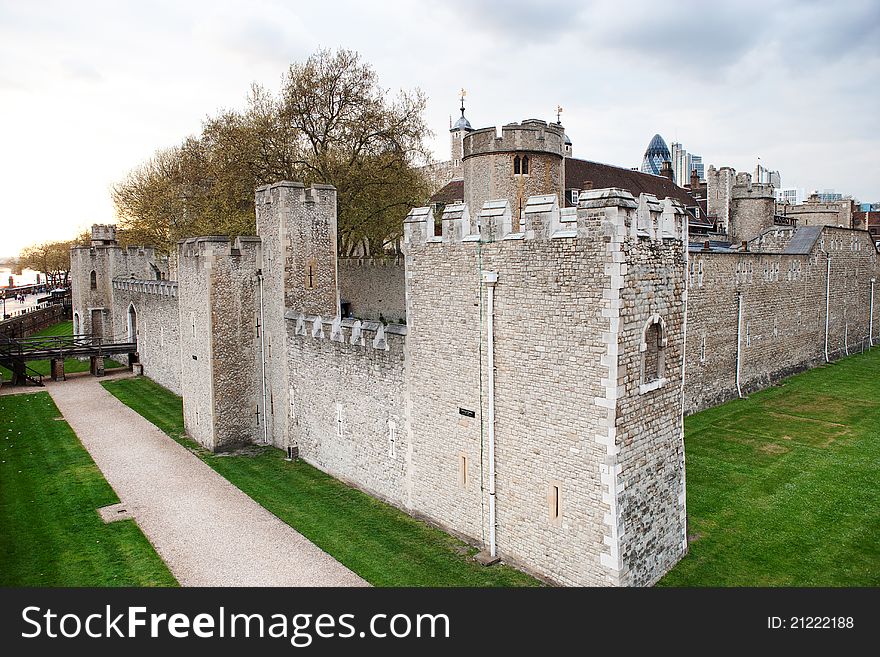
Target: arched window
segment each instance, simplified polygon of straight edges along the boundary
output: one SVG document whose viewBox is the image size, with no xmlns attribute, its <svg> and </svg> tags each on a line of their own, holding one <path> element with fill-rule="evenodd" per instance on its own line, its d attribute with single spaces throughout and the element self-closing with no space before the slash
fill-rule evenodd
<svg viewBox="0 0 880 657">
<path fill-rule="evenodd" d="M 640 346 L 641 360 L 640 393 L 644 393 L 661 387 L 665 382 L 665 350 L 667 342 L 665 323 L 658 314 L 654 314 L 648 319 L 643 330 L 642 341 Z"/>
<path fill-rule="evenodd" d="M 529 174 L 529 159 L 528 155 L 524 155 L 522 159 L 521 172 L 524 176 L 525 175 Z"/>
<path fill-rule="evenodd" d="M 97 289 L 97 282 L 96 271 L 92 270 L 90 274 L 90 288 L 93 290 Z"/>
<path fill-rule="evenodd" d="M 521 160 L 519 155 L 516 155 L 513 160 L 513 172 L 515 176 L 521 174 Z"/>
</svg>

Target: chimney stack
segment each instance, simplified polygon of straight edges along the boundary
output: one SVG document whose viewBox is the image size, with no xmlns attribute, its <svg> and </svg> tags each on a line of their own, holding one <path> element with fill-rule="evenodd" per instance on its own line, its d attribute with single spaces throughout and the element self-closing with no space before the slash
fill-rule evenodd
<svg viewBox="0 0 880 657">
<path fill-rule="evenodd" d="M 674 173 L 670 161 L 664 160 L 661 166 L 660 175 L 672 181 L 674 180 Z"/>
</svg>

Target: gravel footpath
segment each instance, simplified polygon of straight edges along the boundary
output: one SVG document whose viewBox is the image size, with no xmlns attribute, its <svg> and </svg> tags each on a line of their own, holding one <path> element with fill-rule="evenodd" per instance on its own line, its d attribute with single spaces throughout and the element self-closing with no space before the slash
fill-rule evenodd
<svg viewBox="0 0 880 657">
<path fill-rule="evenodd" d="M 224 479 L 194 455 L 103 389 L 98 379 L 87 374 L 58 383 L 47 382 L 46 389 L 103 474 L 182 586 L 369 586 L 366 582 Z"/>
</svg>

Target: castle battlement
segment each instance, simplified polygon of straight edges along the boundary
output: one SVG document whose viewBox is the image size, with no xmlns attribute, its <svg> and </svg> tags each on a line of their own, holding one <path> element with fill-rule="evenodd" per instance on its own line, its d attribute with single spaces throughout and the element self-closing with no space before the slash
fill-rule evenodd
<svg viewBox="0 0 880 657">
<path fill-rule="evenodd" d="M 350 318 L 325 318 L 318 315 L 309 315 L 294 311 L 287 311 L 284 316 L 287 320 L 295 322 L 294 335 L 326 340 L 385 351 L 391 350 L 391 345 L 399 342 L 402 349 L 408 330 L 407 325 L 395 324 L 386 325 L 376 321 L 366 321 Z"/>
<path fill-rule="evenodd" d="M 113 246 L 117 245 L 116 230 L 116 226 L 111 224 L 93 224 L 91 227 L 91 246 Z"/>
<path fill-rule="evenodd" d="M 513 152 L 524 152 L 547 153 L 564 157 L 565 151 L 565 134 L 561 124 L 549 124 L 539 119 L 528 119 L 520 123 L 510 123 L 501 127 L 501 134 L 499 138 L 497 127 L 492 127 L 476 130 L 466 135 L 463 141 L 463 160 L 477 155 Z"/>
<path fill-rule="evenodd" d="M 181 262 L 203 256 L 222 257 L 237 257 L 246 252 L 255 250 L 262 242 L 261 238 L 252 236 L 239 236 L 232 239 L 228 236 L 217 235 L 213 236 L 202 236 L 178 241 L 178 254 Z"/>
<path fill-rule="evenodd" d="M 112 288 L 116 290 L 134 292 L 170 297 L 177 297 L 178 293 L 178 282 L 165 280 L 147 280 L 116 278 L 112 282 Z"/>
<path fill-rule="evenodd" d="M 466 242 L 491 242 L 505 240 L 528 240 L 574 238 L 596 235 L 595 226 L 590 227 L 598 217 L 595 210 L 606 209 L 602 219 L 616 226 L 621 236 L 656 240 L 671 239 L 687 241 L 687 222 L 685 209 L 677 200 L 667 198 L 662 201 L 651 195 L 641 194 L 638 201 L 628 191 L 616 188 L 583 191 L 580 197 L 578 208 L 559 208 L 557 195 L 530 196 L 526 202 L 521 221 L 515 221 L 509 202 L 505 199 L 487 201 L 472 220 L 467 204 L 448 205 L 440 219 L 441 229 L 439 233 L 435 216 L 431 207 L 413 208 L 404 220 L 404 244 Z"/>
<path fill-rule="evenodd" d="M 258 204 L 270 204 L 281 199 L 309 204 L 322 204 L 335 203 L 336 197 L 336 190 L 333 185 L 323 184 L 313 184 L 308 187 L 303 182 L 291 181 L 282 181 L 257 188 L 255 196 Z"/>
</svg>

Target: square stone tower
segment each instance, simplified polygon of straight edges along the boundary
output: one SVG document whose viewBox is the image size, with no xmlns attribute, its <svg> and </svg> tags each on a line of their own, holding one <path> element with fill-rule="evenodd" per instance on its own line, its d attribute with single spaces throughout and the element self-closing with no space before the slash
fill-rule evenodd
<svg viewBox="0 0 880 657">
<path fill-rule="evenodd" d="M 232 241 L 226 236 L 206 236 L 181 241 L 178 246 L 181 380 L 186 432 L 203 446 L 213 451 L 228 450 L 256 440 L 263 422 L 262 413 L 258 331 L 258 266 L 261 259 L 259 237 L 239 237 Z"/>
<path fill-rule="evenodd" d="M 448 205 L 437 236 L 429 207 L 412 211 L 405 224 L 409 414 L 412 507 L 450 529 L 485 544 L 486 549 L 555 581 L 570 585 L 648 585 L 657 581 L 686 552 L 682 395 L 685 312 L 686 218 L 680 205 L 643 195 L 638 202 L 623 189 L 586 191 L 576 211 L 561 210 L 555 194 L 528 198 L 521 232 L 513 232 L 509 200 L 488 201 L 478 210 Z"/>
</svg>

